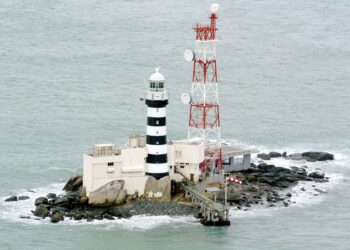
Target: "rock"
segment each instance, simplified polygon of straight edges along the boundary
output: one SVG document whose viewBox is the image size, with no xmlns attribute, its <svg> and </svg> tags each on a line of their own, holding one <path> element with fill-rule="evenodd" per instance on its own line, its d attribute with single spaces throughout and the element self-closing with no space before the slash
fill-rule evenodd
<svg viewBox="0 0 350 250">
<path fill-rule="evenodd" d="M 285 207 L 288 207 L 289 206 L 288 202 L 286 202 L 284 201 L 283 203 Z"/>
<path fill-rule="evenodd" d="M 79 189 L 76 191 L 72 191 L 68 192 L 65 194 L 63 196 L 68 198 L 72 200 L 76 200 L 80 199 L 80 191 Z"/>
<path fill-rule="evenodd" d="M 288 197 L 292 197 L 292 194 L 288 192 L 285 196 Z"/>
<path fill-rule="evenodd" d="M 115 204 L 117 198 L 124 185 L 124 181 L 122 180 L 117 180 L 110 182 L 103 186 L 92 192 L 90 192 L 88 204 L 92 206 L 98 206 L 103 207 L 110 206 L 114 204 Z M 170 193 L 170 188 L 169 191 Z"/>
<path fill-rule="evenodd" d="M 299 168 L 296 172 L 297 174 L 303 176 L 307 176 L 307 172 L 305 168 Z"/>
<path fill-rule="evenodd" d="M 270 160 L 271 158 L 269 154 L 261 153 L 262 154 L 257 154 L 257 157 L 264 160 Z"/>
<path fill-rule="evenodd" d="M 44 218 L 48 216 L 49 215 L 49 211 L 45 205 L 43 204 L 41 204 L 37 206 L 34 212 L 34 215 L 38 217 Z"/>
<path fill-rule="evenodd" d="M 286 158 L 287 156 L 287 152 L 283 152 L 282 155 L 283 158 Z"/>
<path fill-rule="evenodd" d="M 115 220 L 115 219 L 112 215 L 106 214 L 102 217 L 109 220 Z"/>
<path fill-rule="evenodd" d="M 57 197 L 58 196 L 54 193 L 49 193 L 45 196 L 49 199 L 56 199 Z"/>
<path fill-rule="evenodd" d="M 302 186 L 301 191 L 305 191 L 307 190 L 303 187 Z"/>
<path fill-rule="evenodd" d="M 296 160 L 303 160 L 304 159 L 300 153 L 295 153 L 297 154 L 291 154 L 286 157 L 287 159 Z"/>
<path fill-rule="evenodd" d="M 63 213 L 58 211 L 54 212 L 53 212 L 51 216 L 51 222 L 54 223 L 58 223 L 59 221 L 63 221 L 64 219 Z"/>
<path fill-rule="evenodd" d="M 64 207 L 66 208 L 70 208 L 71 200 L 70 202 L 69 198 L 62 196 L 60 197 L 59 197 L 55 200 L 53 204 L 56 206 Z"/>
<path fill-rule="evenodd" d="M 9 198 L 5 199 L 5 202 L 17 201 L 17 199 L 18 201 L 17 196 L 10 196 Z"/>
<path fill-rule="evenodd" d="M 20 215 L 19 217 L 22 219 L 30 219 L 30 216 Z"/>
<path fill-rule="evenodd" d="M 275 168 L 275 166 L 271 164 L 269 165 L 265 163 L 261 163 L 258 165 L 258 169 L 263 171 L 266 172 L 264 171 L 269 171 L 274 168 Z"/>
<path fill-rule="evenodd" d="M 80 175 L 76 175 L 76 176 L 71 177 L 66 184 L 63 189 L 63 190 L 68 192 L 71 191 L 76 191 L 80 188 L 82 187 L 83 179 L 84 178 Z"/>
<path fill-rule="evenodd" d="M 117 205 L 122 205 L 125 201 L 127 193 L 125 189 L 122 189 L 119 193 L 116 199 L 115 204 L 115 205 L 119 206 Z"/>
<path fill-rule="evenodd" d="M 326 192 L 320 189 L 317 188 L 313 189 L 317 192 L 322 193 L 326 193 Z"/>
<path fill-rule="evenodd" d="M 148 176 L 145 186 L 144 195 L 145 198 L 149 199 L 153 199 L 159 201 L 170 201 L 171 199 L 171 184 L 170 177 L 168 176 L 163 177 L 158 180 L 152 176 Z"/>
<path fill-rule="evenodd" d="M 315 160 L 319 161 L 334 160 L 334 155 L 331 154 L 326 152 L 305 152 L 301 155 L 307 159 Z"/>
<path fill-rule="evenodd" d="M 35 201 L 35 206 L 37 206 L 41 204 L 48 204 L 48 199 L 45 197 L 38 197 L 40 198 L 36 198 Z"/>
<path fill-rule="evenodd" d="M 77 214 L 74 214 L 73 218 L 75 219 L 73 220 L 82 220 L 83 219 L 83 215 L 79 213 L 75 213 Z"/>
<path fill-rule="evenodd" d="M 269 155 L 271 158 L 277 158 L 282 156 L 282 154 L 278 152 L 270 152 Z"/>
<path fill-rule="evenodd" d="M 52 212 L 64 212 L 62 213 L 67 212 L 71 211 L 67 208 L 58 206 L 56 208 L 55 206 L 52 210 Z"/>
<path fill-rule="evenodd" d="M 113 206 L 107 209 L 105 208 L 99 208 L 93 207 L 95 208 L 90 208 L 90 210 L 89 210 L 91 214 L 94 218 L 102 218 L 103 216 L 103 214 L 107 213 L 107 212 L 113 216 L 117 216 L 118 215 L 109 212 L 110 208 L 111 209 L 117 208 L 116 209 L 118 208 Z M 115 211 L 116 213 L 118 212 L 116 211 Z"/>
<path fill-rule="evenodd" d="M 310 173 L 309 173 L 308 177 L 314 178 L 317 179 L 323 179 L 325 175 L 324 173 L 316 172 L 312 172 Z"/>
<path fill-rule="evenodd" d="M 19 195 L 18 200 L 26 200 L 31 198 L 28 196 L 20 196 Z"/>
</svg>

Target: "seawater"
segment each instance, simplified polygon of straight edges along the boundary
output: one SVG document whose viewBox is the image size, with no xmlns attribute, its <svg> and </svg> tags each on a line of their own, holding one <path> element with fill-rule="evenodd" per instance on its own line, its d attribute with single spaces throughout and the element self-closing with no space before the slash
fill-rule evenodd
<svg viewBox="0 0 350 250">
<path fill-rule="evenodd" d="M 47 221 L 24 220 L 19 218 L 20 214 L 30 214 L 34 198 L 51 191 L 59 192 L 67 178 L 82 168 L 82 153 L 90 151 L 93 143 L 112 142 L 123 146 L 130 131 L 145 131 L 145 105 L 138 99 L 144 95 L 146 81 L 156 66 L 161 66 L 171 99 L 168 108 L 169 138 L 179 139 L 186 136 L 188 107 L 182 105 L 179 99 L 181 93 L 190 91 L 191 65 L 183 61 L 183 50 L 194 47 L 194 32 L 190 29 L 198 22 L 207 22 L 211 2 L 206 0 L 180 1 L 122 1 L 13 0 L 0 2 L 0 224 L 0 249 L 215 249 L 349 249 L 350 213 L 350 183 L 350 69 L 350 5 L 349 1 L 253 0 L 220 1 L 218 59 L 222 129 L 222 137 L 265 151 L 275 150 L 293 153 L 308 150 L 324 150 L 335 154 L 336 160 L 332 162 L 306 163 L 310 169 L 322 168 L 330 178 L 330 183 L 317 186 L 328 192 L 317 196 L 310 183 L 301 183 L 292 189 L 295 204 L 287 208 L 260 208 L 249 211 L 232 211 L 232 226 L 228 228 L 206 228 L 190 217 L 158 217 L 138 216 L 128 220 L 86 223 L 66 221 L 55 226 Z M 32 199 L 10 204 L 2 201 L 11 194 L 28 194 Z M 288 166 L 302 163 L 274 160 L 277 165 Z M 305 187 L 307 192 L 301 192 L 300 187 Z"/>
</svg>

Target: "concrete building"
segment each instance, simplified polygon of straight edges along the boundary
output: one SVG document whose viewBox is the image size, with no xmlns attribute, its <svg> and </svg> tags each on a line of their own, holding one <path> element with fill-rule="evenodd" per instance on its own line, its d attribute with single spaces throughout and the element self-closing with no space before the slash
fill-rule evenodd
<svg viewBox="0 0 350 250">
<path fill-rule="evenodd" d="M 137 192 L 142 195 L 145 190 L 145 184 L 148 177 L 146 173 L 148 168 L 146 160 L 148 155 L 147 148 L 143 141 L 145 136 L 134 134 L 129 136 L 129 143 L 125 146 L 121 148 L 116 148 L 115 144 L 95 144 L 93 148 L 93 153 L 84 155 L 83 180 L 83 184 L 86 189 L 87 196 L 92 192 L 104 185 L 115 180 L 124 180 L 124 187 L 129 195 Z M 183 141 L 172 141 L 165 145 L 168 156 L 169 172 L 170 179 L 179 182 L 185 178 L 197 183 L 201 174 L 200 164 L 204 159 L 204 143 L 200 142 L 189 142 L 185 140 Z"/>
<path fill-rule="evenodd" d="M 147 156 L 147 151 L 145 145 L 142 141 L 145 136 L 131 135 L 129 138 L 129 143 L 124 147 L 118 149 L 112 144 L 96 144 L 94 145 L 92 154 L 84 154 L 83 161 L 83 185 L 86 189 L 87 198 L 90 193 L 108 183 L 115 180 L 125 180 L 124 188 L 128 194 L 132 194 L 136 192 L 143 193 L 147 177 L 145 173 L 145 160 Z"/>
</svg>

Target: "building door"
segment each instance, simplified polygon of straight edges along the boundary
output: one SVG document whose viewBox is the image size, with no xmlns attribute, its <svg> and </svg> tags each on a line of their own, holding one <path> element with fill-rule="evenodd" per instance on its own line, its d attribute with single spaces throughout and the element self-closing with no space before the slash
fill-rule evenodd
<svg viewBox="0 0 350 250">
<path fill-rule="evenodd" d="M 192 172 L 190 175 L 190 181 L 194 182 L 194 174 Z"/>
</svg>

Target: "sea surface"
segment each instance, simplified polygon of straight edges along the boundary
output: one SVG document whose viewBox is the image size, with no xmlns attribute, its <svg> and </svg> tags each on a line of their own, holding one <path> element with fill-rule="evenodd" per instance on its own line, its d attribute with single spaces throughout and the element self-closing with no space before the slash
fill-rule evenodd
<svg viewBox="0 0 350 250">
<path fill-rule="evenodd" d="M 168 135 L 170 139 L 186 138 L 188 107 L 181 104 L 179 94 L 190 91 L 192 65 L 183 60 L 183 50 L 194 47 L 194 34 L 192 27 L 198 22 L 208 22 L 210 0 L 177 1 L 165 0 L 104 0 L 2 0 L 0 7 L 0 249 L 52 249 L 237 249 L 350 249 L 350 13 L 350 0 L 246 0 L 220 1 L 218 26 L 220 39 L 217 49 L 220 86 L 222 137 L 264 152 L 275 150 L 291 153 L 309 150 L 327 151 L 335 155 L 335 161 L 318 163 L 292 162 L 277 160 L 272 163 L 283 166 L 306 165 L 311 169 L 321 168 L 331 180 L 317 186 L 327 192 L 317 196 L 311 183 L 301 183 L 292 189 L 294 203 L 289 207 L 268 209 L 264 207 L 248 211 L 231 211 L 232 227 L 214 228 L 201 226 L 196 219 L 189 217 L 161 217 L 138 216 L 129 220 L 103 221 L 88 223 L 66 221 L 57 225 L 44 221 L 19 219 L 19 215 L 30 214 L 35 197 L 52 191 L 61 192 L 62 185 L 71 175 L 82 170 L 82 154 L 91 150 L 92 144 L 109 142 L 124 145 L 130 132 L 145 131 L 146 121 L 146 106 L 138 99 L 144 96 L 147 79 L 157 66 L 161 67 L 170 97 L 168 108 Z M 3 201 L 7 196 L 27 193 L 32 199 L 9 204 Z"/>
</svg>

